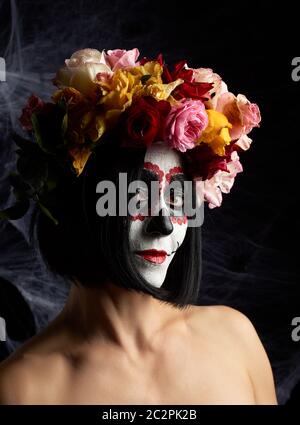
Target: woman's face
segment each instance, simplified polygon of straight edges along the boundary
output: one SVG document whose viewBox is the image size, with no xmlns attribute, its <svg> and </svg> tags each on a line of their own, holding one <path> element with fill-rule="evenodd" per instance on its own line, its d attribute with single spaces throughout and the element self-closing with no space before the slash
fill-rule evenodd
<svg viewBox="0 0 300 425">
<path fill-rule="evenodd" d="M 146 151 L 141 180 L 147 184 L 148 188 L 148 194 L 142 187 L 136 197 L 139 201 L 142 208 L 142 203 L 150 202 L 148 195 L 151 189 L 150 182 L 156 182 L 158 189 L 157 197 L 151 198 L 155 205 L 155 209 L 145 214 L 137 214 L 130 217 L 131 221 L 129 231 L 129 244 L 135 266 L 142 277 L 150 284 L 156 287 L 160 287 L 164 283 L 168 268 L 178 249 L 182 243 L 185 237 L 187 229 L 187 218 L 179 212 L 180 216 L 174 216 L 174 211 L 181 211 L 183 200 L 183 187 L 180 191 L 181 183 L 184 177 L 179 154 L 164 145 L 161 141 L 153 145 Z M 175 182 L 175 192 L 168 191 L 169 185 Z"/>
</svg>

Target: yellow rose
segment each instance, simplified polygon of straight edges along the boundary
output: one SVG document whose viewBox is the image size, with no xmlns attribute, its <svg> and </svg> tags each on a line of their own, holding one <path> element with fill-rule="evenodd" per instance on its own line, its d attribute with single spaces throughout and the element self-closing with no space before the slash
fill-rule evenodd
<svg viewBox="0 0 300 425">
<path fill-rule="evenodd" d="M 57 103 L 62 100 L 63 100 L 69 105 L 73 105 L 81 103 L 86 103 L 87 101 L 85 97 L 83 96 L 81 92 L 76 89 L 72 87 L 66 87 L 68 88 L 61 89 L 56 91 L 52 96 L 53 102 Z"/>
<path fill-rule="evenodd" d="M 138 75 L 142 80 L 144 77 L 143 85 L 137 93 L 138 96 L 150 96 L 154 97 L 158 101 L 163 100 L 167 100 L 170 96 L 173 90 L 184 81 L 182 79 L 178 79 L 168 84 L 163 84 L 161 76 L 163 72 L 162 66 L 158 62 L 152 61 L 142 66 L 135 67 L 131 71 L 134 75 Z M 145 77 L 149 76 L 149 78 L 145 78 Z"/>
<path fill-rule="evenodd" d="M 80 125 L 80 129 L 78 133 L 78 141 L 82 141 L 83 143 L 87 140 L 85 136 L 88 136 L 88 139 L 94 142 L 98 141 L 101 137 L 105 131 L 106 127 L 105 121 L 104 117 L 95 113 L 95 111 L 90 111 L 81 118 Z M 69 153 L 72 159 L 72 163 L 78 177 L 81 174 L 92 151 L 92 146 L 88 146 L 80 143 L 69 149 Z M 72 131 L 76 134 L 76 129 Z M 73 139 L 74 142 L 74 136 Z"/>
<path fill-rule="evenodd" d="M 94 142 L 98 141 L 105 131 L 106 127 L 106 123 L 105 116 L 95 110 L 94 110 L 87 112 L 82 118 L 80 123 L 81 129 L 84 135 L 88 136 L 88 140 L 89 139 Z"/>
<path fill-rule="evenodd" d="M 110 118 L 114 120 L 131 105 L 134 94 L 138 92 L 142 85 L 139 75 L 134 75 L 128 70 L 122 69 L 118 69 L 109 81 L 102 82 L 98 82 L 102 92 L 102 96 L 97 104 L 102 105 L 106 118 L 109 124 Z"/>
<path fill-rule="evenodd" d="M 158 62 L 154 61 L 150 61 L 142 65 L 131 68 L 130 72 L 134 75 L 140 78 L 144 76 L 150 76 L 150 78 L 146 79 L 144 82 L 145 86 L 153 83 L 162 83 L 162 81 L 161 76 L 163 72 L 163 68 L 162 67 Z"/>
<path fill-rule="evenodd" d="M 87 100 L 85 96 L 77 90 L 71 87 L 56 91 L 52 97 L 55 103 L 64 100 L 67 106 L 67 115 L 66 136 L 71 143 L 76 144 L 83 144 L 87 138 L 95 143 L 100 138 L 106 129 L 105 116 L 102 110 Z"/>
<path fill-rule="evenodd" d="M 146 85 L 143 89 L 143 95 L 146 96 L 150 96 L 154 97 L 157 101 L 163 100 L 167 100 L 170 96 L 173 90 L 184 81 L 180 79 L 178 79 L 173 82 L 166 84 L 154 83 L 150 85 Z"/>
<path fill-rule="evenodd" d="M 72 159 L 72 163 L 75 170 L 77 176 L 79 176 L 82 172 L 90 155 L 91 155 L 91 149 L 87 147 L 81 146 L 77 146 L 69 150 L 69 153 Z"/>
<path fill-rule="evenodd" d="M 225 115 L 219 112 L 212 109 L 206 109 L 209 121 L 208 125 L 202 134 L 200 139 L 198 140 L 198 144 L 203 142 L 208 144 L 215 154 L 222 156 L 225 154 L 225 146 L 231 142 L 231 139 L 229 131 L 232 127 Z"/>
<path fill-rule="evenodd" d="M 172 91 L 184 81 L 180 79 L 168 84 L 163 84 L 161 76 L 163 69 L 158 62 L 152 61 L 140 66 L 138 66 L 127 69 L 118 69 L 114 74 L 111 79 L 96 82 L 101 89 L 102 95 L 99 102 L 104 108 L 106 112 L 106 118 L 108 123 L 115 122 L 119 115 L 132 104 L 133 99 L 143 96 L 151 96 L 158 100 L 166 100 L 171 97 Z"/>
</svg>

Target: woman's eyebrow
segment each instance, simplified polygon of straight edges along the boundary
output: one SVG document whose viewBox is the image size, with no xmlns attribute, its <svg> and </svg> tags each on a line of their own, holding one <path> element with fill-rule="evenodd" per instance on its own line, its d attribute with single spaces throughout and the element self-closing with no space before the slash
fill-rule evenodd
<svg viewBox="0 0 300 425">
<path fill-rule="evenodd" d="M 174 174 L 170 177 L 170 181 L 169 183 L 173 182 L 174 181 L 178 181 L 182 183 L 183 185 L 184 181 L 187 181 L 187 176 L 183 173 L 176 173 L 178 174 Z"/>
<path fill-rule="evenodd" d="M 159 181 L 159 176 L 153 171 L 146 169 L 142 169 L 141 174 L 141 180 L 145 181 L 146 182 L 150 182 L 154 180 L 155 181 Z"/>
</svg>

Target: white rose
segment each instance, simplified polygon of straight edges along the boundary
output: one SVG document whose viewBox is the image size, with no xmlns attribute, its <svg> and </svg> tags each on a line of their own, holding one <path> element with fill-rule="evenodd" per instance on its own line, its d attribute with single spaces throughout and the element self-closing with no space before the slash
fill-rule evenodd
<svg viewBox="0 0 300 425">
<path fill-rule="evenodd" d="M 58 71 L 53 81 L 54 84 L 59 88 L 72 87 L 84 94 L 87 95 L 91 94 L 95 87 L 95 82 L 97 79 L 97 74 L 112 75 L 112 70 L 106 60 L 104 51 L 101 52 L 95 49 L 86 48 L 73 53 L 70 59 L 65 59 L 65 66 Z"/>
</svg>

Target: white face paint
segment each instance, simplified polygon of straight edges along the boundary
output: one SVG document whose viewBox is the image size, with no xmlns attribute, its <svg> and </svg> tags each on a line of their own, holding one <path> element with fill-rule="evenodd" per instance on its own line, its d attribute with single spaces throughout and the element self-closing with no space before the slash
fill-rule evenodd
<svg viewBox="0 0 300 425">
<path fill-rule="evenodd" d="M 144 172 L 151 174 L 157 177 L 160 183 L 159 200 L 159 211 L 167 216 L 162 217 L 157 215 L 131 217 L 131 222 L 129 232 L 129 244 L 136 268 L 143 278 L 150 284 L 156 287 L 161 287 L 165 279 L 168 268 L 178 249 L 182 243 L 185 237 L 187 229 L 187 217 L 172 216 L 175 206 L 182 201 L 181 195 L 171 199 L 167 195 L 166 189 L 171 181 L 183 173 L 182 167 L 179 154 L 175 151 L 166 146 L 163 142 L 157 142 L 147 149 L 144 161 Z"/>
</svg>

